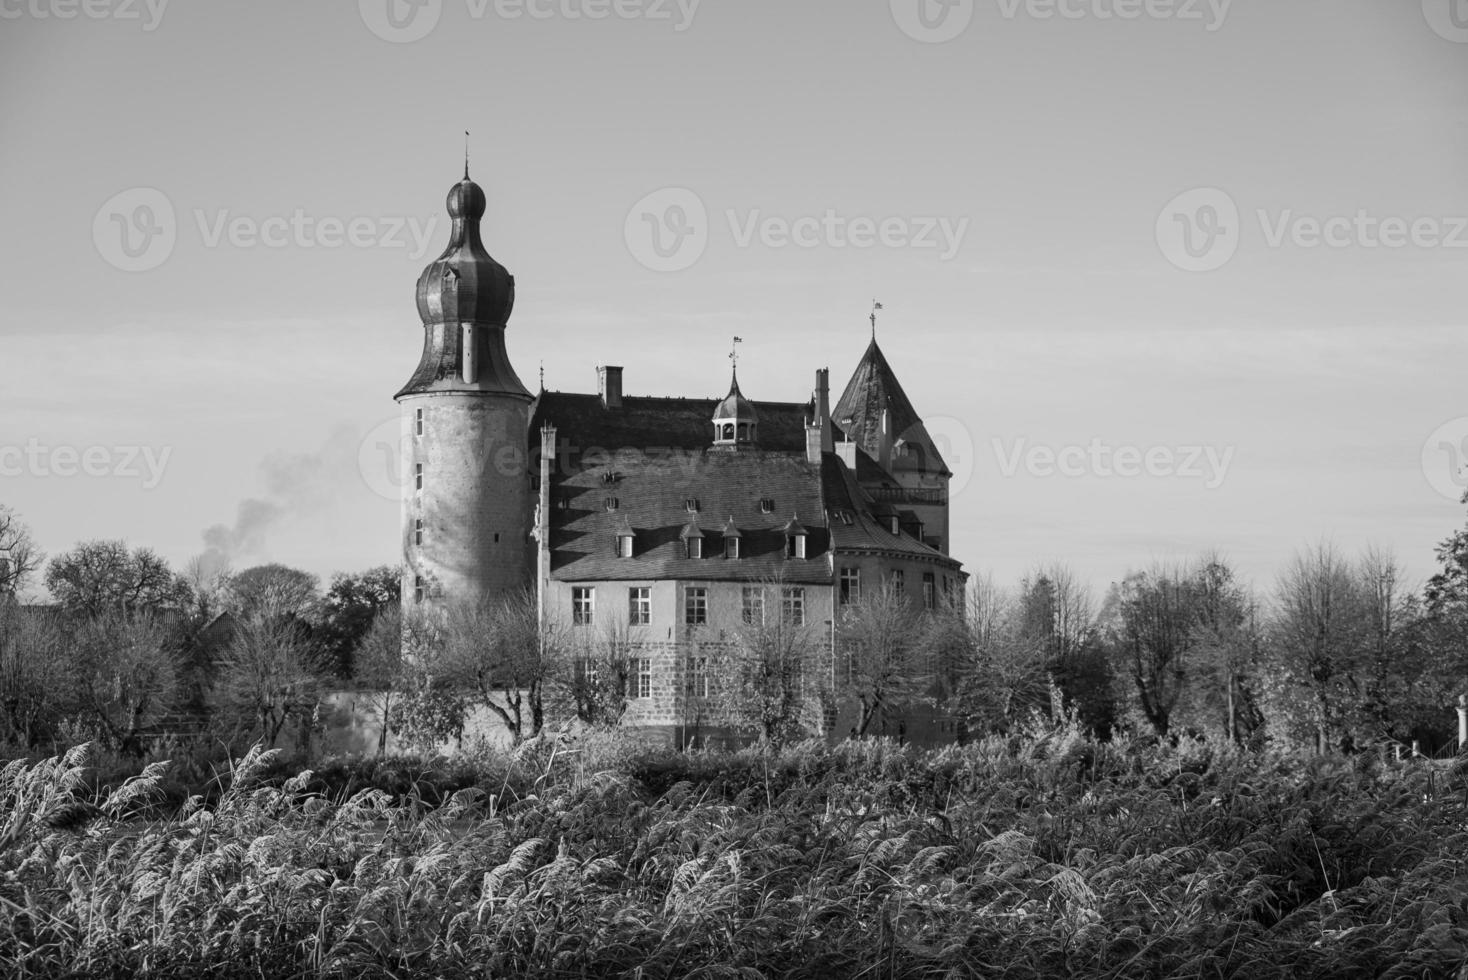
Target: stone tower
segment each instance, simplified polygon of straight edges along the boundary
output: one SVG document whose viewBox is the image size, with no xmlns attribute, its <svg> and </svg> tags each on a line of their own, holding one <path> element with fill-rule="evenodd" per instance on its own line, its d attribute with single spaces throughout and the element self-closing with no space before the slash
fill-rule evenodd
<svg viewBox="0 0 1468 980">
<path fill-rule="evenodd" d="M 447 249 L 418 277 L 416 301 L 424 332 L 423 354 L 415 372 L 395 398 L 401 409 L 406 476 L 402 509 L 403 599 L 406 609 L 442 610 L 452 602 L 491 599 L 520 590 L 530 582 L 532 499 L 527 443 L 529 407 L 533 399 L 512 368 L 506 351 L 505 332 L 514 302 L 514 278 L 483 248 L 479 225 L 487 207 L 484 191 L 469 178 L 466 166 L 464 179 L 450 189 L 446 205 L 453 224 Z"/>
</svg>

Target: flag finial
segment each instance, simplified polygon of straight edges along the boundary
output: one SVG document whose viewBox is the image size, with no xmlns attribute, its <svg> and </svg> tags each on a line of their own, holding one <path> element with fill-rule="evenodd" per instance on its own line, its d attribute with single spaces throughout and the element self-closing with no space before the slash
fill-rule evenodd
<svg viewBox="0 0 1468 980">
<path fill-rule="evenodd" d="M 464 165 L 464 179 L 469 180 L 469 143 L 470 131 L 466 129 L 464 132 L 465 138 Z"/>
<path fill-rule="evenodd" d="M 875 341 L 877 324 L 877 312 L 884 309 L 883 304 L 874 299 L 870 316 L 872 340 Z"/>
</svg>

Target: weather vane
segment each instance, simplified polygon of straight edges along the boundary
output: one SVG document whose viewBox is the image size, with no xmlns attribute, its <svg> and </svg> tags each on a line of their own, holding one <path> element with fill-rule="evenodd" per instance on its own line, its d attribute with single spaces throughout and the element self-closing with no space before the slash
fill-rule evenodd
<svg viewBox="0 0 1468 980">
<path fill-rule="evenodd" d="M 732 342 L 730 355 L 728 355 L 735 370 L 737 370 L 738 352 L 738 345 L 742 342 L 742 338 L 735 336 Z"/>
<path fill-rule="evenodd" d="M 883 304 L 874 299 L 870 318 L 872 335 L 872 339 L 875 340 L 877 323 L 877 312 L 884 309 Z"/>
</svg>

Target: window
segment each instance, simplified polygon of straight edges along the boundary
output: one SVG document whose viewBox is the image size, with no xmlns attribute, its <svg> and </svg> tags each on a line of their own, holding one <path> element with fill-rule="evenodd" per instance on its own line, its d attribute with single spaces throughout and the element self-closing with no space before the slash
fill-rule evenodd
<svg viewBox="0 0 1468 980">
<path fill-rule="evenodd" d="M 696 498 L 685 498 L 685 509 L 690 513 L 697 513 L 700 509 L 700 501 Z"/>
<path fill-rule="evenodd" d="M 727 559 L 738 559 L 740 556 L 740 537 L 728 536 L 724 538 L 724 557 Z"/>
<path fill-rule="evenodd" d="M 638 626 L 650 624 L 651 603 L 650 596 L 650 587 L 631 587 L 629 591 L 629 625 Z"/>
<path fill-rule="evenodd" d="M 805 625 L 805 589 L 798 587 L 787 587 L 782 589 L 782 621 L 788 625 L 801 626 Z"/>
<path fill-rule="evenodd" d="M 420 437 L 424 435 L 425 421 L 424 417 L 425 413 L 423 408 L 417 408 L 415 411 L 415 432 L 416 436 Z"/>
<path fill-rule="evenodd" d="M 424 464 L 418 462 L 415 466 L 415 491 L 422 491 L 424 487 Z"/>
<path fill-rule="evenodd" d="M 924 608 L 930 610 L 935 608 L 936 602 L 936 585 L 934 573 L 928 572 L 923 573 L 922 588 L 922 595 Z"/>
<path fill-rule="evenodd" d="M 421 546 L 424 540 L 424 520 L 420 518 L 415 520 L 414 531 L 414 539 L 416 545 Z"/>
<path fill-rule="evenodd" d="M 616 539 L 616 553 L 619 558 L 632 558 L 634 554 L 634 535 L 630 533 L 620 533 Z"/>
<path fill-rule="evenodd" d="M 839 575 L 839 600 L 841 605 L 849 605 L 860 601 L 860 570 L 856 568 L 841 568 Z"/>
<path fill-rule="evenodd" d="M 688 697 L 705 698 L 709 696 L 708 657 L 697 656 L 688 658 L 686 674 L 686 689 Z"/>
<path fill-rule="evenodd" d="M 578 626 L 585 625 L 591 625 L 594 621 L 595 588 L 591 587 L 573 587 L 572 593 L 573 615 L 573 623 Z"/>
<path fill-rule="evenodd" d="M 604 498 L 604 509 L 608 512 L 616 512 L 619 508 L 619 498 L 612 496 Z"/>
<path fill-rule="evenodd" d="M 414 582 L 414 599 L 415 603 L 422 603 L 425 597 L 426 591 L 424 579 L 421 575 L 415 575 Z"/>
<path fill-rule="evenodd" d="M 765 600 L 764 589 L 759 586 L 751 586 L 745 585 L 742 590 L 742 620 L 745 624 L 756 625 L 763 625 L 765 618 Z"/>
<path fill-rule="evenodd" d="M 707 623 L 708 603 L 708 589 L 703 587 L 690 587 L 685 590 L 685 624 L 690 625 L 703 625 Z"/>
<path fill-rule="evenodd" d="M 650 658 L 634 658 L 631 662 L 631 689 L 629 693 L 629 698 L 636 699 L 645 699 L 651 696 L 652 663 Z"/>
<path fill-rule="evenodd" d="M 897 569 L 892 572 L 891 580 L 893 591 L 896 596 L 901 597 L 905 594 L 905 574 L 903 570 Z"/>
<path fill-rule="evenodd" d="M 702 547 L 703 541 L 701 537 L 689 537 L 685 539 L 685 556 L 690 559 L 698 559 L 702 558 Z"/>
<path fill-rule="evenodd" d="M 803 532 L 799 534 L 792 534 L 787 536 L 787 557 L 791 558 L 804 559 L 806 556 L 806 536 Z"/>
<path fill-rule="evenodd" d="M 762 514 L 770 514 L 774 512 L 775 506 L 775 501 L 771 498 L 762 498 L 760 501 L 760 506 Z"/>
</svg>

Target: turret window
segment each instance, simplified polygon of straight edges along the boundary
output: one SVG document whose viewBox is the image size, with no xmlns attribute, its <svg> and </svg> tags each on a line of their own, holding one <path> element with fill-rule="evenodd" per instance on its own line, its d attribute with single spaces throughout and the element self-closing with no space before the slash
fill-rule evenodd
<svg viewBox="0 0 1468 980">
<path fill-rule="evenodd" d="M 414 602 L 420 604 L 424 601 L 426 592 L 425 583 L 422 575 L 415 575 L 414 580 Z"/>
<path fill-rule="evenodd" d="M 924 608 L 930 610 L 934 609 L 936 604 L 936 582 L 934 573 L 929 572 L 923 574 L 922 587 L 922 593 Z"/>
<path fill-rule="evenodd" d="M 423 408 L 417 408 L 415 411 L 415 435 L 421 438 L 424 434 L 425 422 L 425 412 Z"/>
<path fill-rule="evenodd" d="M 415 520 L 414 535 L 415 545 L 422 546 L 424 541 L 424 520 L 420 518 Z"/>
<path fill-rule="evenodd" d="M 425 482 L 424 464 L 418 462 L 415 466 L 415 491 L 423 491 Z"/>
</svg>

